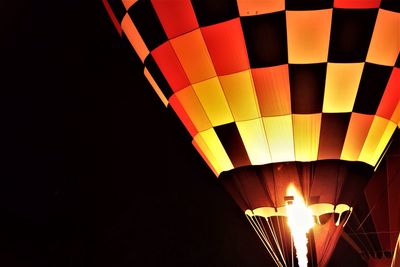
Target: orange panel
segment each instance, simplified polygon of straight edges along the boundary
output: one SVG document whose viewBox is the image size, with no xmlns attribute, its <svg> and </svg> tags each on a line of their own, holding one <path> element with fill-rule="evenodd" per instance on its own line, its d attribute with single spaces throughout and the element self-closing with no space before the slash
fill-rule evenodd
<svg viewBox="0 0 400 267">
<path fill-rule="evenodd" d="M 202 32 L 216 71 L 218 75 L 223 75 L 230 74 L 248 69 L 249 69 L 249 64 L 245 42 L 239 18 L 225 22 L 202 28 Z"/>
<path fill-rule="evenodd" d="M 155 49 L 151 53 L 160 69 L 174 92 L 176 92 L 190 85 L 190 83 L 169 41 L 165 43 Z"/>
<path fill-rule="evenodd" d="M 286 11 L 287 32 L 288 44 L 288 57 L 289 63 L 298 63 L 296 64 L 327 62 L 329 42 L 331 27 L 332 9 L 325 9 L 327 10 L 305 11 Z"/>
<path fill-rule="evenodd" d="M 166 106 L 168 106 L 168 101 L 167 99 L 152 76 L 151 75 L 149 71 L 148 71 L 146 67 L 144 70 L 144 74 L 147 79 L 153 88 L 164 104 Z"/>
<path fill-rule="evenodd" d="M 368 115 L 356 113 L 352 113 L 344 143 L 341 156 L 341 160 L 357 161 L 364 144 L 366 138 L 369 132 L 374 116 L 375 115 Z"/>
<path fill-rule="evenodd" d="M 124 5 L 126 9 L 127 10 L 134 4 L 139 0 L 122 0 L 122 2 Z"/>
<path fill-rule="evenodd" d="M 175 94 L 177 98 L 196 128 L 198 132 L 206 130 L 212 127 L 212 126 L 199 100 L 192 87 L 190 86 L 180 91 Z"/>
<path fill-rule="evenodd" d="M 257 100 L 255 95 L 255 91 L 253 87 L 252 77 L 249 70 L 229 75 L 219 77 L 220 81 L 230 108 L 235 119 L 235 121 L 241 121 L 245 120 L 254 119 L 260 117 Z"/>
<path fill-rule="evenodd" d="M 266 1 L 254 0 L 237 0 L 239 11 L 240 16 L 250 16 L 263 14 L 270 13 L 283 10 L 285 9 L 285 1 L 283 0 L 270 0 Z"/>
<path fill-rule="evenodd" d="M 370 45 L 366 61 L 377 64 L 390 66 L 394 66 L 400 50 L 400 18 L 399 13 L 388 11 L 383 9 L 379 9 L 376 21 L 375 26 Z"/>
<path fill-rule="evenodd" d="M 213 126 L 216 126 L 228 123 L 234 121 L 226 99 L 224 93 L 222 89 L 219 81 L 217 77 L 192 85 L 207 115 Z"/>
<path fill-rule="evenodd" d="M 290 88 L 289 81 L 288 65 L 282 65 L 278 66 L 263 68 L 253 69 L 251 70 L 254 82 L 254 84 L 260 108 L 261 114 L 263 117 L 291 114 Z"/>
<path fill-rule="evenodd" d="M 395 109 L 391 118 L 391 122 L 392 121 L 397 124 L 398 124 L 398 127 L 400 127 L 400 103 L 398 103 Z"/>
<path fill-rule="evenodd" d="M 149 49 L 147 47 L 138 31 L 131 19 L 129 15 L 128 14 L 124 16 L 124 17 L 121 24 L 123 30 L 129 41 L 138 55 L 140 59 L 141 59 L 143 63 L 145 59 L 149 53 Z"/>
<path fill-rule="evenodd" d="M 399 103 L 400 99 L 400 69 L 398 68 L 393 68 L 393 70 L 389 80 L 387 86 L 383 95 L 376 114 L 379 116 L 389 119 L 391 119 L 396 108 Z"/>
<path fill-rule="evenodd" d="M 193 8 L 191 4 L 190 0 L 151 0 L 152 4 L 169 39 L 173 38 L 188 32 L 195 29 L 199 27 L 197 21 Z"/>
<path fill-rule="evenodd" d="M 334 7 L 337 8 L 355 8 L 359 9 L 366 8 L 378 8 L 380 5 L 381 0 L 334 0 Z"/>
<path fill-rule="evenodd" d="M 200 82 L 213 77 L 217 75 L 216 74 L 211 59 L 204 41 L 200 30 L 198 29 L 196 30 L 171 40 L 171 43 L 184 69 L 189 80 L 192 84 L 195 83 Z"/>
<path fill-rule="evenodd" d="M 194 125 L 189 116 L 186 112 L 184 108 L 176 96 L 177 95 L 173 95 L 170 99 L 170 103 L 176 114 L 177 114 L 179 118 L 185 126 L 188 131 L 193 138 L 197 133 L 196 127 Z"/>
</svg>

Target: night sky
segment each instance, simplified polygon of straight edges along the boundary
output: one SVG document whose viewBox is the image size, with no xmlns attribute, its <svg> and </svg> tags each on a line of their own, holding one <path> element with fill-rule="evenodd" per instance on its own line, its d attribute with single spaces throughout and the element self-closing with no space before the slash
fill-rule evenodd
<svg viewBox="0 0 400 267">
<path fill-rule="evenodd" d="M 1 20 L 0 63 L 2 67 L 1 76 L 0 119 L 1 126 L 0 163 L 0 266 L 185 266 L 272 266 L 266 252 L 240 210 L 224 190 L 190 143 L 190 137 L 174 113 L 165 108 L 143 76 L 143 66 L 131 49 L 121 42 L 100 1 L 22 1 L 0 1 Z"/>
</svg>

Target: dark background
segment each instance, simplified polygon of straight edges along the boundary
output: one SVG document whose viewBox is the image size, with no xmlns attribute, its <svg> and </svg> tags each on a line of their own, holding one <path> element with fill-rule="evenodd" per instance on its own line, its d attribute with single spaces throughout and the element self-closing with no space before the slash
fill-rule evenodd
<svg viewBox="0 0 400 267">
<path fill-rule="evenodd" d="M 0 82 L 0 266 L 185 266 L 271 266 L 266 252 L 242 213 L 220 185 L 190 143 L 190 136 L 170 109 L 166 109 L 143 77 L 143 66 L 132 50 L 121 41 L 100 1 L 21 1 L 0 1 Z"/>
</svg>

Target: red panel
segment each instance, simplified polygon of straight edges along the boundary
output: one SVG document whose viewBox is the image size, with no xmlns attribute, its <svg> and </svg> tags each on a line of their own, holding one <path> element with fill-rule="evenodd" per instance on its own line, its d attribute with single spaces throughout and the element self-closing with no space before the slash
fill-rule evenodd
<svg viewBox="0 0 400 267">
<path fill-rule="evenodd" d="M 393 68 L 393 70 L 389 80 L 385 91 L 383 95 L 380 103 L 378 107 L 377 114 L 378 116 L 383 117 L 390 120 L 394 111 L 400 100 L 400 68 Z"/>
<path fill-rule="evenodd" d="M 225 22 L 202 28 L 202 33 L 214 65 L 216 71 L 218 75 L 223 75 L 230 74 L 244 70 L 249 69 L 249 65 L 246 47 L 242 30 L 239 18 Z"/>
<path fill-rule="evenodd" d="M 103 4 L 105 7 L 107 12 L 111 19 L 119 34 L 122 35 L 122 30 L 121 26 L 112 9 L 108 2 L 108 0 L 103 0 Z"/>
<path fill-rule="evenodd" d="M 291 114 L 290 84 L 289 79 L 289 73 L 288 64 L 276 66 L 263 68 L 257 68 L 251 70 L 259 104 L 260 108 L 261 115 L 265 117 L 281 115 L 286 115 Z"/>
<path fill-rule="evenodd" d="M 151 0 L 153 6 L 166 33 L 169 39 L 171 39 L 195 29 L 199 27 L 193 8 L 191 4 L 190 0 L 169 1 L 163 0 Z"/>
<path fill-rule="evenodd" d="M 380 5 L 381 0 L 335 0 L 334 3 L 334 7 L 337 8 L 378 8 Z"/>
<path fill-rule="evenodd" d="M 176 92 L 190 85 L 190 83 L 184 71 L 182 66 L 175 53 L 170 42 L 166 42 L 151 52 L 157 64 L 174 92 Z"/>
<path fill-rule="evenodd" d="M 342 232 L 343 228 L 344 221 L 338 226 L 336 226 L 332 215 L 331 218 L 328 222 L 323 225 L 316 224 L 312 229 L 314 235 L 316 256 L 317 258 L 317 266 L 327 266 L 330 259 Z"/>
<path fill-rule="evenodd" d="M 382 259 L 374 258 L 371 257 L 368 262 L 368 267 L 387 267 L 391 266 L 392 260 L 391 258 L 387 258 L 383 257 Z M 395 266 L 397 265 L 392 265 Z"/>
<path fill-rule="evenodd" d="M 194 125 L 182 106 L 181 104 L 175 95 L 173 95 L 169 100 L 170 105 L 171 105 L 175 112 L 183 123 L 193 138 L 197 133 L 197 131 Z"/>
</svg>

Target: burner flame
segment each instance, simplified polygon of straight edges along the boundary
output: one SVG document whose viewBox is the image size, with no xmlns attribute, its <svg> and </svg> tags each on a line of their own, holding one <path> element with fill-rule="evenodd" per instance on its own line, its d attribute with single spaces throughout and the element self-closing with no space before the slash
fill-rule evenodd
<svg viewBox="0 0 400 267">
<path fill-rule="evenodd" d="M 312 215 L 312 211 L 306 205 L 303 198 L 292 184 L 287 188 L 287 195 L 293 197 L 293 200 L 288 202 L 286 205 L 286 209 L 288 217 L 288 222 L 296 251 L 296 256 L 298 260 L 299 267 L 307 267 L 308 260 L 307 255 L 308 250 L 307 247 L 308 239 L 307 235 L 309 231 L 314 225 L 314 220 Z"/>
</svg>

